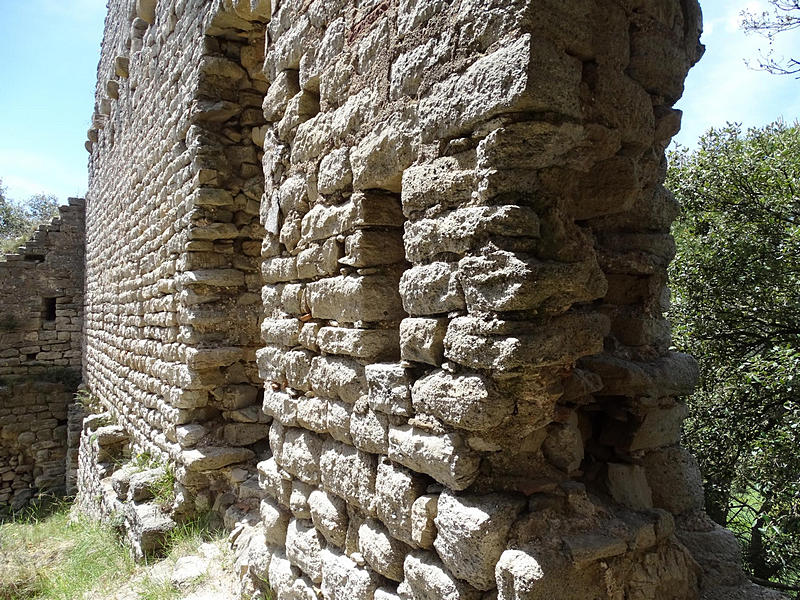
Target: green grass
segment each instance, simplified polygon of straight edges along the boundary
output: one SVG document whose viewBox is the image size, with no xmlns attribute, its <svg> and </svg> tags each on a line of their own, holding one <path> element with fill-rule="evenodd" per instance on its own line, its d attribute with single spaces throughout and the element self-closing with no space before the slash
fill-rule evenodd
<svg viewBox="0 0 800 600">
<path fill-rule="evenodd" d="M 0 526 L 0 600 L 70 600 L 83 598 L 104 599 L 110 590 L 118 591 L 123 586 L 132 589 L 139 600 L 177 600 L 183 594 L 171 585 L 168 575 L 180 557 L 195 553 L 203 542 L 215 542 L 224 547 L 224 534 L 211 527 L 210 515 L 203 515 L 179 525 L 168 537 L 168 552 L 159 578 L 148 564 L 136 564 L 127 548 L 115 534 L 112 527 L 72 514 L 64 501 L 39 501 Z M 230 569 L 232 560 L 229 553 L 223 551 L 222 567 Z M 204 581 L 198 580 L 193 585 L 201 585 Z"/>
<path fill-rule="evenodd" d="M 131 575 L 136 567 L 127 549 L 123 547 L 109 528 L 85 518 L 71 516 L 67 504 L 62 504 L 45 508 L 36 504 L 15 520 L 0 525 L 0 600 L 23 600 L 34 599 L 71 600 L 91 591 L 113 587 L 120 577 Z"/>
</svg>

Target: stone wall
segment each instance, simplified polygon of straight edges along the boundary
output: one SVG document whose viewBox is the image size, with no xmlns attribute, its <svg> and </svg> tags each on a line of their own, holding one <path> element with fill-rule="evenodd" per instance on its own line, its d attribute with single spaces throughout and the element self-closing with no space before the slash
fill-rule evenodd
<svg viewBox="0 0 800 600">
<path fill-rule="evenodd" d="M 179 480 L 195 489 L 191 497 L 199 506 L 208 499 L 209 477 L 195 472 L 250 459 L 255 453 L 246 447 L 266 438 L 266 430 L 249 416 L 260 403 L 260 383 L 253 360 L 259 337 L 260 291 L 259 257 L 263 230 L 258 222 L 259 201 L 263 191 L 260 139 L 264 119 L 260 106 L 267 84 L 261 72 L 265 31 L 221 6 L 210 8 L 207 2 L 132 2 L 111 1 L 98 75 L 97 104 L 87 147 L 91 150 L 87 247 L 87 338 L 85 372 L 87 384 L 131 435 L 133 450 L 169 458 L 182 466 Z"/>
<path fill-rule="evenodd" d="M 734 542 L 704 515 L 701 480 L 693 459 L 679 446 L 680 428 L 697 371 L 691 358 L 668 351 L 666 267 L 675 252 L 669 230 L 677 205 L 664 187 L 664 150 L 681 124 L 677 101 L 688 69 L 701 56 L 699 8 L 693 0 L 459 0 L 159 1 L 111 2 L 99 72 L 96 112 L 87 145 L 91 153 L 88 215 L 86 380 L 133 451 L 167 456 L 177 467 L 175 518 L 209 507 L 223 514 L 237 552 L 243 592 L 258 596 L 267 580 L 279 599 L 378 600 L 767 598 L 743 579 Z M 110 489 L 109 470 L 90 457 L 100 448 L 87 444 L 80 477 L 85 494 Z"/>
<path fill-rule="evenodd" d="M 84 200 L 70 199 L 68 205 L 59 207 L 59 217 L 40 227 L 23 246 L 0 262 L 0 425 L 0 511 L 19 508 L 38 492 L 64 494 L 67 444 L 67 407 L 72 401 L 80 379 L 83 294 Z"/>
</svg>

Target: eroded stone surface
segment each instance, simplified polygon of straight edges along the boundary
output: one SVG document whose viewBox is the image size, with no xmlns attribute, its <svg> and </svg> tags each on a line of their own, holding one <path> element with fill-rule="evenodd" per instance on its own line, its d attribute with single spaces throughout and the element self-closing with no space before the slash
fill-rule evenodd
<svg viewBox="0 0 800 600">
<path fill-rule="evenodd" d="M 696 471 L 677 445 L 683 406 L 674 398 L 691 392 L 697 371 L 690 359 L 670 353 L 664 303 L 667 265 L 675 249 L 668 230 L 676 208 L 663 187 L 663 153 L 680 120 L 674 104 L 688 69 L 699 56 L 700 13 L 695 1 L 647 3 L 443 0 L 171 3 L 110 1 L 89 143 L 90 163 L 83 354 L 65 348 L 81 338 L 79 287 L 56 304 L 55 339 L 15 340 L 14 354 L 0 350 L 0 377 L 33 358 L 82 367 L 88 385 L 108 409 L 111 431 L 88 419 L 81 444 L 81 505 L 110 515 L 131 477 L 108 478 L 120 457 L 141 451 L 175 465 L 177 514 L 217 509 L 231 529 L 243 593 L 258 592 L 266 575 L 278 600 L 460 600 L 497 599 L 694 597 L 699 588 L 689 556 L 672 535 L 670 514 L 695 511 L 701 502 Z M 23 445 L 50 451 L 48 433 L 15 431 L 8 433 Z M 46 484 L 62 457 L 55 455 L 27 478 Z M 18 452 L 6 451 L 6 427 L 0 440 L 0 459 Z M 10 494 L 2 471 L 0 501 Z M 31 263 L 25 255 L 2 264 Z"/>
</svg>

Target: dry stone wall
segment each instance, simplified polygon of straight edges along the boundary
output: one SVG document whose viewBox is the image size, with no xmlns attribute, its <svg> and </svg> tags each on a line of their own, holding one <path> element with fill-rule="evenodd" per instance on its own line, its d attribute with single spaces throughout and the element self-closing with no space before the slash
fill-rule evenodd
<svg viewBox="0 0 800 600">
<path fill-rule="evenodd" d="M 86 380 L 92 391 L 107 404 L 114 418 L 130 432 L 133 450 L 167 458 L 181 465 L 180 480 L 198 490 L 211 487 L 207 477 L 197 473 L 251 458 L 255 454 L 248 447 L 268 437 L 252 407 L 260 405 L 261 387 L 253 360 L 259 337 L 260 291 L 259 257 L 263 231 L 258 222 L 259 201 L 263 190 L 260 139 L 264 118 L 260 107 L 267 85 L 262 72 L 264 30 L 222 6 L 210 7 L 207 2 L 142 2 L 111 1 L 99 71 L 96 111 L 86 147 L 91 151 L 87 249 L 87 319 Z M 186 497 L 199 505 L 210 496 L 197 491 Z"/>
<path fill-rule="evenodd" d="M 704 516 L 700 473 L 679 442 L 684 403 L 697 375 L 692 358 L 669 352 L 666 267 L 675 250 L 669 232 L 676 204 L 664 187 L 664 150 L 681 124 L 677 101 L 687 71 L 702 54 L 700 9 L 694 0 L 313 0 L 111 1 L 99 74 L 97 110 L 87 146 L 91 153 L 87 251 L 87 383 L 109 410 L 112 431 L 87 420 L 83 435 L 108 435 L 123 454 L 146 451 L 173 461 L 178 481 L 173 517 L 212 507 L 230 528 L 244 595 L 261 597 L 267 581 L 279 600 L 666 599 L 770 597 L 743 579 L 731 538 Z M 104 445 L 83 441 L 80 480 L 84 500 L 94 493 L 110 506 L 124 498 L 128 475 L 102 459 Z"/>
<path fill-rule="evenodd" d="M 37 493 L 63 494 L 66 488 L 67 454 L 67 410 L 80 381 L 83 284 L 84 201 L 70 198 L 68 205 L 59 207 L 59 216 L 50 223 L 41 226 L 23 246 L 0 262 L 0 422 L 0 512 L 18 509 Z"/>
</svg>

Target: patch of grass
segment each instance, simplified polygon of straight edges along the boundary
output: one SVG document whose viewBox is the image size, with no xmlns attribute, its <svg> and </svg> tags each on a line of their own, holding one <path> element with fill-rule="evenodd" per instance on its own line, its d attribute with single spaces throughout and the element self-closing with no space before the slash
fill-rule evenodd
<svg viewBox="0 0 800 600">
<path fill-rule="evenodd" d="M 213 518 L 211 512 L 203 512 L 190 519 L 179 523 L 167 536 L 168 557 L 175 558 L 190 554 L 203 543 L 214 541 L 227 534 L 213 525 Z"/>
<path fill-rule="evenodd" d="M 71 515 L 66 504 L 62 504 L 48 514 L 39 511 L 35 505 L 22 518 L 0 525 L 0 600 L 66 600 L 80 597 L 84 594 L 111 588 L 121 578 L 131 575 L 136 567 L 131 556 L 109 527 L 85 518 Z"/>
<path fill-rule="evenodd" d="M 149 576 L 145 576 L 139 583 L 137 587 L 137 600 L 176 600 L 182 596 L 181 591 L 172 585 L 170 581 L 158 579 Z"/>
<path fill-rule="evenodd" d="M 81 406 L 86 414 L 98 414 L 103 412 L 104 408 L 99 398 L 87 389 L 79 389 L 74 396 L 75 402 Z"/>
<path fill-rule="evenodd" d="M 165 560 L 136 565 L 129 550 L 108 524 L 102 524 L 72 513 L 67 502 L 53 498 L 43 498 L 33 503 L 0 526 L 0 600 L 70 600 L 84 598 L 99 600 L 110 597 L 124 587 L 138 600 L 176 600 L 191 590 L 178 590 L 170 583 L 169 574 L 179 558 L 197 553 L 199 546 L 210 541 L 223 549 L 218 565 L 229 573 L 233 558 L 225 549 L 225 532 L 216 528 L 211 513 L 201 514 L 178 525 L 168 537 L 168 552 Z M 193 582 L 191 589 L 215 583 L 206 576 Z"/>
<path fill-rule="evenodd" d="M 129 462 L 134 468 L 140 471 L 159 468 L 164 471 L 149 487 L 154 499 L 161 507 L 165 509 L 171 506 L 175 499 L 175 487 L 176 479 L 174 467 L 171 463 L 163 461 L 154 457 L 147 452 L 132 455 Z"/>
<path fill-rule="evenodd" d="M 40 522 L 52 515 L 68 508 L 68 500 L 62 497 L 49 494 L 42 494 L 35 497 L 22 508 L 17 511 L 13 511 L 0 509 L 0 526 L 7 522 L 22 524 L 27 524 L 32 525 Z M 0 548 L 2 548 L 2 538 L 0 538 Z"/>
<path fill-rule="evenodd" d="M 175 499 L 175 487 L 176 479 L 173 466 L 170 463 L 163 465 L 163 473 L 150 485 L 150 489 L 153 494 L 155 500 L 163 509 L 171 506 Z"/>
</svg>

